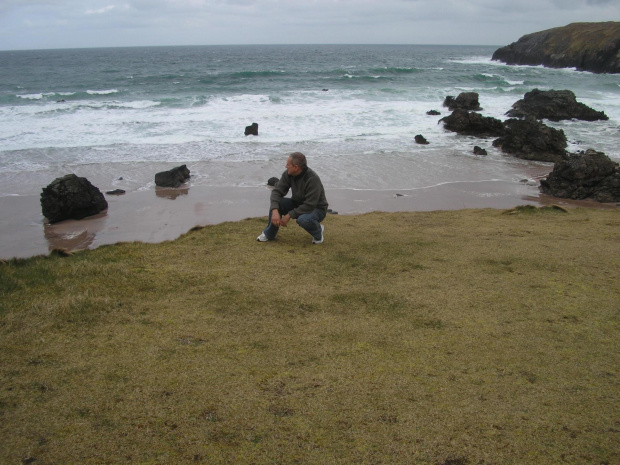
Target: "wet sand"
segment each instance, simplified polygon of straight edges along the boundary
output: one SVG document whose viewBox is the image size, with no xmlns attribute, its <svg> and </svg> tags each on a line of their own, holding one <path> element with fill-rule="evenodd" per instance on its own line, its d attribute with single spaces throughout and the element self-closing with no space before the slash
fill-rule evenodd
<svg viewBox="0 0 620 465">
<path fill-rule="evenodd" d="M 195 226 L 242 220 L 251 217 L 266 217 L 270 192 L 269 187 L 218 187 L 194 186 L 190 188 L 168 189 L 157 189 L 129 192 L 120 196 L 105 195 L 109 205 L 107 212 L 79 221 L 70 220 L 52 225 L 47 224 L 42 216 L 38 195 L 0 197 L 0 259 L 29 257 L 46 253 L 55 248 L 72 251 L 121 242 L 160 242 L 177 238 Z M 481 182 L 459 182 L 413 190 L 380 190 L 325 189 L 331 209 L 339 214 L 358 214 L 376 211 L 394 212 L 447 210 L 485 208 L 506 209 L 521 205 L 543 205 L 551 203 L 570 206 L 571 202 L 540 196 L 536 186 L 506 181 L 485 181 Z M 600 206 L 586 202 L 582 205 Z"/>
</svg>

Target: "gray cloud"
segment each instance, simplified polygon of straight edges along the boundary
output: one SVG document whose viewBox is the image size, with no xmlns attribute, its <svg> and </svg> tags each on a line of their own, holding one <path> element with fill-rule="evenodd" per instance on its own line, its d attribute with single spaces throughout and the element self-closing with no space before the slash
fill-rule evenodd
<svg viewBox="0 0 620 465">
<path fill-rule="evenodd" d="M 606 21 L 620 18 L 619 0 L 445 0 L 441 3 L 433 0 L 161 0 L 1 0 L 0 5 L 0 47 L 4 49 L 70 47 L 153 45 L 280 43 L 418 43 L 503 45 L 514 41 L 524 34 L 580 21 Z"/>
</svg>

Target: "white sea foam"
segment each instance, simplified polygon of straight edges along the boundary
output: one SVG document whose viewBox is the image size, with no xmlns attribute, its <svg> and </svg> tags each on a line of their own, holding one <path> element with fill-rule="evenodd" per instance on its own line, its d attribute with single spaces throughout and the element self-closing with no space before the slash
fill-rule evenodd
<svg viewBox="0 0 620 465">
<path fill-rule="evenodd" d="M 148 100 L 141 100 L 143 101 L 123 102 L 117 102 L 117 101 L 105 104 L 106 106 L 110 107 L 110 106 L 119 108 L 142 109 L 150 108 L 160 106 L 161 102 L 154 101 Z M 104 105 L 100 105 L 96 104 L 95 106 L 104 106 Z"/>
<path fill-rule="evenodd" d="M 45 94 L 39 93 L 36 94 L 31 94 L 17 95 L 17 97 L 24 99 L 35 100 L 39 100 L 43 98 Z"/>
<path fill-rule="evenodd" d="M 120 92 L 116 89 L 111 89 L 107 90 L 86 90 L 87 94 L 94 95 L 105 95 L 114 94 Z"/>
<path fill-rule="evenodd" d="M 490 56 L 478 56 L 474 57 L 471 57 L 459 59 L 452 59 L 446 60 L 451 63 L 468 64 L 477 64 L 492 65 L 498 63 L 497 61 L 493 61 Z"/>
<path fill-rule="evenodd" d="M 19 150 L 55 147 L 79 147 L 116 146 L 120 144 L 147 145 L 187 144 L 193 142 L 203 143 L 207 149 L 210 144 L 232 144 L 255 145 L 314 141 L 321 143 L 340 141 L 345 145 L 355 140 L 376 141 L 377 149 L 393 140 L 398 145 L 420 132 L 436 146 L 445 146 L 454 143 L 454 134 L 446 132 L 436 118 L 427 116 L 426 112 L 434 107 L 440 108 L 440 101 L 432 99 L 412 100 L 405 98 L 398 100 L 363 99 L 353 91 L 331 91 L 327 93 L 303 91 L 282 93 L 276 101 L 268 95 L 245 94 L 210 100 L 202 105 L 183 108 L 163 107 L 160 102 L 139 100 L 131 102 L 73 102 L 67 105 L 69 111 L 58 113 L 58 105 L 53 105 L 13 108 L 11 117 L 0 111 L 0 117 L 5 120 L 0 135 L 4 150 Z M 513 95 L 485 95 L 481 99 L 484 115 L 504 119 L 505 113 L 516 99 Z M 260 137 L 256 138 L 243 136 L 243 127 L 258 121 Z M 579 131 L 579 137 L 592 141 L 597 139 L 586 133 L 591 124 Z M 54 118 L 37 118 L 51 111 Z M 459 86 L 458 92 L 473 89 Z"/>
</svg>

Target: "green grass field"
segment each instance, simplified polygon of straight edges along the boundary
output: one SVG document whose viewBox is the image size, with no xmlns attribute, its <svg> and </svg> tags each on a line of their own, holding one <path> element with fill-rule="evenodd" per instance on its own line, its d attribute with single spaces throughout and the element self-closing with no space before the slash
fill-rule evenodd
<svg viewBox="0 0 620 465">
<path fill-rule="evenodd" d="M 620 210 L 549 209 L 481 210 L 330 216 L 325 220 L 325 244 L 311 245 L 311 237 L 295 224 L 282 230 L 277 242 L 255 242 L 267 219 L 262 218 L 198 228 L 176 240 L 158 244 L 127 243 L 74 253 L 0 263 L 0 463 L 5 464 L 295 464 L 619 464 L 620 458 Z"/>
</svg>

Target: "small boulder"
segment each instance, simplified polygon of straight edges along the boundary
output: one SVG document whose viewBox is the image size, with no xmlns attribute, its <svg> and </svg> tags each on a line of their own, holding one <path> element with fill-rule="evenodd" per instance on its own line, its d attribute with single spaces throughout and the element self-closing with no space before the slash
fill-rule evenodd
<svg viewBox="0 0 620 465">
<path fill-rule="evenodd" d="M 274 186 L 279 182 L 279 178 L 275 177 L 271 177 L 267 182 L 267 185 L 270 186 Z"/>
<path fill-rule="evenodd" d="M 501 120 L 490 117 L 484 117 L 478 113 L 474 112 L 470 112 L 461 109 L 457 109 L 450 115 L 439 120 L 444 123 L 444 128 L 462 135 L 470 135 L 480 137 L 497 137 L 504 134 L 504 126 Z"/>
<path fill-rule="evenodd" d="M 553 121 L 557 121 L 575 119 L 588 121 L 605 120 L 609 119 L 604 112 L 595 110 L 577 101 L 574 93 L 569 90 L 558 90 L 541 91 L 538 88 L 524 94 L 524 98 L 516 102 L 506 114 L 511 117 L 516 118 L 523 118 L 528 116 L 532 116 L 538 119 L 547 119 Z"/>
<path fill-rule="evenodd" d="M 181 165 L 172 169 L 168 171 L 160 172 L 155 175 L 155 182 L 156 186 L 163 187 L 179 187 L 183 183 L 187 181 L 190 177 L 190 171 L 185 165 Z"/>
<path fill-rule="evenodd" d="M 430 116 L 437 116 L 442 114 L 439 111 L 435 110 L 431 110 L 425 113 Z"/>
<path fill-rule="evenodd" d="M 448 107 L 449 110 L 453 111 L 459 109 L 469 111 L 481 111 L 482 109 L 479 103 L 479 94 L 475 92 L 463 92 L 455 98 L 452 96 L 447 96 L 443 102 L 443 106 Z"/>
<path fill-rule="evenodd" d="M 511 154 L 521 159 L 546 162 L 557 162 L 566 158 L 566 151 L 567 143 L 564 131 L 549 127 L 532 117 L 529 117 L 524 120 L 516 119 L 510 119 L 505 122 L 505 134 L 499 138 L 493 141 L 493 146 L 500 148 L 503 152 Z"/>
<path fill-rule="evenodd" d="M 258 125 L 257 123 L 253 123 L 249 126 L 246 126 L 245 129 L 245 133 L 244 131 L 245 136 L 251 135 L 258 136 Z"/>
<path fill-rule="evenodd" d="M 114 189 L 116 190 L 106 191 L 106 195 L 122 195 L 126 193 L 126 191 L 121 189 Z"/>
<path fill-rule="evenodd" d="M 487 151 L 484 149 L 478 146 L 474 146 L 473 152 L 475 155 L 484 156 L 488 155 Z"/>
<path fill-rule="evenodd" d="M 429 143 L 423 135 L 417 134 L 414 139 L 416 143 L 424 145 L 428 145 Z"/>
<path fill-rule="evenodd" d="M 46 187 L 42 189 L 41 197 L 42 215 L 47 218 L 50 223 L 55 223 L 69 219 L 79 220 L 100 213 L 108 208 L 108 204 L 103 195 L 98 188 L 94 186 L 84 177 L 79 177 L 74 174 L 70 174 L 56 179 Z"/>
<path fill-rule="evenodd" d="M 570 154 L 565 160 L 555 163 L 553 170 L 546 179 L 542 180 L 540 188 L 543 193 L 562 198 L 579 199 L 591 198 L 600 202 L 615 202 L 620 201 L 620 166 L 604 154 L 593 149 L 589 149 L 584 153 Z"/>
</svg>

